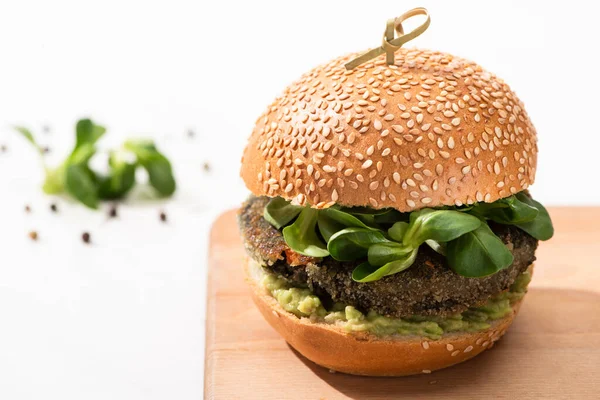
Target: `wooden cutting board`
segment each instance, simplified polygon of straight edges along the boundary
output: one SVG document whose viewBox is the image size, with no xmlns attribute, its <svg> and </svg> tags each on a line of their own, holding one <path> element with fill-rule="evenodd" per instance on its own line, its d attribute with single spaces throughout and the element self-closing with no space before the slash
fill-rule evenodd
<svg viewBox="0 0 600 400">
<path fill-rule="evenodd" d="M 492 349 L 465 363 L 429 374 L 400 378 L 371 378 L 332 373 L 310 362 L 291 349 L 263 319 L 252 302 L 244 278 L 242 263 L 245 255 L 237 227 L 235 211 L 227 212 L 217 219 L 212 230 L 210 248 L 205 373 L 205 398 L 229 400 L 238 399 L 387 399 L 396 398 L 425 399 L 450 398 L 561 399 L 600 399 L 600 264 L 598 254 L 600 247 L 600 208 L 555 208 L 550 210 L 557 232 L 551 241 L 540 244 L 534 277 L 528 294 L 518 317 L 503 339 Z"/>
</svg>

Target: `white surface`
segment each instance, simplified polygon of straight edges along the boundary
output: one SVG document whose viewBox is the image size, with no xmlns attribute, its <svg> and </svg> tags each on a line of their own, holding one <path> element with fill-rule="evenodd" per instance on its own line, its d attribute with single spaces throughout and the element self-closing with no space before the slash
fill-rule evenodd
<svg viewBox="0 0 600 400">
<path fill-rule="evenodd" d="M 600 192 L 590 181 L 600 139 L 596 118 L 600 80 L 596 79 L 598 26 L 594 2 L 449 1 L 314 1 L 286 2 L 168 1 L 0 1 L 0 144 L 8 145 L 9 153 L 0 155 L 0 383 L 0 398 L 13 399 L 193 399 L 202 397 L 204 318 L 207 228 L 218 211 L 237 205 L 247 194 L 238 177 L 239 157 L 254 120 L 281 89 L 306 70 L 337 55 L 378 45 L 385 20 L 415 6 L 425 5 L 432 13 L 432 27 L 413 45 L 448 51 L 475 60 L 510 83 L 524 102 L 539 132 L 540 160 L 534 194 L 546 204 L 599 204 Z M 133 133 L 154 136 L 174 162 L 181 190 L 166 204 L 134 204 L 121 207 L 119 220 L 106 221 L 105 212 L 94 213 L 59 199 L 60 214 L 49 213 L 50 199 L 40 193 L 41 172 L 35 155 L 24 142 L 5 127 L 22 122 L 39 132 L 43 123 L 52 126 L 51 135 L 38 135 L 59 154 L 71 145 L 73 121 L 86 114 L 109 126 L 106 147 Z M 93 246 L 86 246 L 78 239 L 84 230 L 91 231 Z M 158 221 L 159 208 L 166 208 L 170 221 L 165 225 Z M 39 230 L 40 240 L 34 244 L 26 237 L 29 229 Z M 193 141 L 184 134 L 190 127 L 198 133 Z M 201 169 L 205 160 L 213 167 L 209 174 Z M 23 213 L 24 203 L 32 204 L 32 214 Z M 568 173 L 570 184 L 560 183 Z"/>
</svg>

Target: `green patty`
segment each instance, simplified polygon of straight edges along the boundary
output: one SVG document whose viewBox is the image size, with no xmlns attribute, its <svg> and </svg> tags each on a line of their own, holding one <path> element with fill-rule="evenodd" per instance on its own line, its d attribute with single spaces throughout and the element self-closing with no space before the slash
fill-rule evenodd
<svg viewBox="0 0 600 400">
<path fill-rule="evenodd" d="M 482 306 L 470 308 L 462 313 L 446 317 L 426 316 L 416 316 L 405 318 L 396 318 L 383 316 L 373 311 L 364 314 L 353 307 L 339 303 L 334 304 L 330 309 L 326 309 L 320 299 L 307 288 L 294 287 L 285 279 L 267 271 L 257 264 L 253 266 L 262 270 L 262 284 L 285 310 L 294 314 L 299 317 L 309 318 L 315 322 L 334 324 L 349 332 L 368 332 L 378 336 L 395 335 L 414 335 L 435 340 L 440 339 L 445 333 L 479 331 L 488 329 L 493 321 L 503 318 L 512 312 L 512 306 L 525 295 L 532 275 L 529 269 L 518 276 L 509 291 L 493 296 Z"/>
</svg>

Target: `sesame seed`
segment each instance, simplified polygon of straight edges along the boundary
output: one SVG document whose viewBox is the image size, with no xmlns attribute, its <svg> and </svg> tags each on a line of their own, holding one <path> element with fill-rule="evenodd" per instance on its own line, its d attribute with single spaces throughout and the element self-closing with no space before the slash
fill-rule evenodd
<svg viewBox="0 0 600 400">
<path fill-rule="evenodd" d="M 392 127 L 391 127 L 395 132 L 400 134 L 404 132 L 404 128 L 402 126 L 398 125 L 392 125 Z"/>
<path fill-rule="evenodd" d="M 335 188 L 332 192 L 331 197 L 334 202 L 336 202 L 338 199 L 338 194 L 336 189 Z"/>
<path fill-rule="evenodd" d="M 496 175 L 499 175 L 500 173 L 500 166 L 498 162 L 495 162 L 494 165 L 494 171 Z"/>
<path fill-rule="evenodd" d="M 452 351 L 454 350 L 454 346 L 452 344 L 448 344 L 447 343 L 446 348 L 448 351 Z"/>
</svg>

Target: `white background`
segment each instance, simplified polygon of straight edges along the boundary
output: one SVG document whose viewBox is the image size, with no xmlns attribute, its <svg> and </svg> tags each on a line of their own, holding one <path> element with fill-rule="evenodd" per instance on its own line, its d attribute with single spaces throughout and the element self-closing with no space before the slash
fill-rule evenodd
<svg viewBox="0 0 600 400">
<path fill-rule="evenodd" d="M 599 110 L 598 45 L 600 34 L 594 2 L 476 1 L 196 1 L 0 1 L 0 142 L 9 148 L 0 157 L 0 398 L 11 399 L 189 399 L 202 398 L 207 230 L 218 211 L 238 205 L 247 194 L 238 176 L 240 153 L 257 117 L 280 90 L 303 72 L 337 55 L 378 45 L 386 20 L 416 6 L 427 6 L 432 14 L 432 27 L 411 45 L 442 50 L 470 58 L 506 80 L 523 100 L 538 131 L 540 152 L 537 180 L 531 191 L 545 204 L 600 204 L 600 191 L 591 173 L 597 166 L 600 131 L 595 121 Z M 95 213 L 62 199 L 49 199 L 38 190 L 42 177 L 39 160 L 26 143 L 7 128 L 14 123 L 29 125 L 52 150 L 51 159 L 64 155 L 73 141 L 73 123 L 81 116 L 90 116 L 110 128 L 102 146 L 111 147 L 130 135 L 153 136 L 174 162 L 179 185 L 177 196 L 165 204 L 133 199 L 121 207 L 119 220 L 107 220 L 105 210 Z M 83 230 L 92 233 L 93 246 L 85 246 L 79 238 Z M 169 224 L 161 224 L 157 215 L 163 207 L 168 213 Z M 41 239 L 34 243 L 26 237 L 29 230 L 38 230 Z M 55 215 L 48 210 L 54 200 L 61 211 Z M 32 214 L 23 213 L 24 204 L 31 204 Z M 40 133 L 43 125 L 51 126 L 50 134 Z M 186 136 L 189 129 L 196 131 L 195 139 Z M 203 171 L 205 161 L 211 164 L 211 172 Z"/>
</svg>

